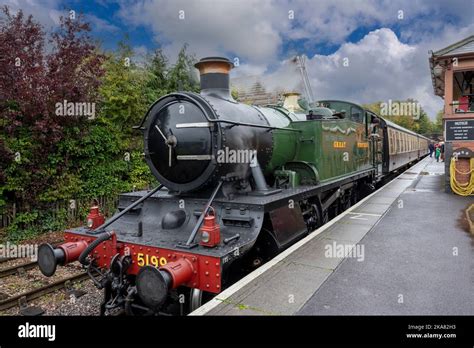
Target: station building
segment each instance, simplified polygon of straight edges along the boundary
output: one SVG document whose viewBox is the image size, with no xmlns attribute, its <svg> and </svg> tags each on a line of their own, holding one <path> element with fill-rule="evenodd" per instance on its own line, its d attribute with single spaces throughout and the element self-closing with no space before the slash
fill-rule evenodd
<svg viewBox="0 0 474 348">
<path fill-rule="evenodd" d="M 429 60 L 434 93 L 444 99 L 444 110 L 443 121 L 445 145 L 445 188 L 447 192 L 453 192 L 463 195 L 474 195 L 474 73 L 474 34 L 464 39 L 440 50 L 431 53 Z"/>
</svg>

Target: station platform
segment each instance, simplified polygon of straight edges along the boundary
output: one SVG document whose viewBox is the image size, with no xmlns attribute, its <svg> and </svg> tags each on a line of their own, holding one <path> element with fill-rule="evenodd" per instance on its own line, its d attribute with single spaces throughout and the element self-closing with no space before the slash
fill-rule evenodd
<svg viewBox="0 0 474 348">
<path fill-rule="evenodd" d="M 474 237 L 462 223 L 463 214 L 468 205 L 474 203 L 473 197 L 462 197 L 444 192 L 444 164 L 427 157 L 384 186 L 274 258 L 221 293 L 189 315 L 474 315 Z"/>
</svg>

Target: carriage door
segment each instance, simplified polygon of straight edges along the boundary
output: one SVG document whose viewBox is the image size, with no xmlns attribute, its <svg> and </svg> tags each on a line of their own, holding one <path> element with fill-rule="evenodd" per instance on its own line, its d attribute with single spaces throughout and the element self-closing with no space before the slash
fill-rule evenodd
<svg viewBox="0 0 474 348">
<path fill-rule="evenodd" d="M 369 135 L 371 149 L 372 163 L 376 170 L 376 175 L 378 176 L 382 174 L 382 138 L 381 125 L 379 119 L 367 113 L 367 121 L 371 120 L 370 121 L 370 137 Z"/>
</svg>

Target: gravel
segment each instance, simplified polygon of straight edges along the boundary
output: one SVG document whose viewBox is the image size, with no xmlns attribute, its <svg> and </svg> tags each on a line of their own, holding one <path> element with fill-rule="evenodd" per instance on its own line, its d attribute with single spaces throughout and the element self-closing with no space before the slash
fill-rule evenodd
<svg viewBox="0 0 474 348">
<path fill-rule="evenodd" d="M 45 311 L 44 315 L 99 315 L 100 305 L 103 296 L 101 291 L 96 288 L 90 279 L 72 284 L 73 289 L 82 290 L 87 293 L 79 298 L 74 298 L 68 295 L 65 289 L 56 291 L 29 302 L 28 305 L 39 306 Z M 27 271 L 23 274 L 0 278 L 0 299 L 6 296 L 14 296 L 65 278 L 79 273 L 83 271 L 78 263 L 74 263 L 57 269 L 55 275 L 49 278 L 42 275 L 37 267 Z M 20 315 L 18 306 L 6 310 L 0 311 L 0 315 Z M 18 264 L 18 260 L 13 260 L 6 263 L 9 267 Z"/>
<path fill-rule="evenodd" d="M 100 307 L 103 297 L 102 291 L 97 289 L 89 278 L 85 280 L 71 285 L 75 290 L 82 290 L 86 292 L 84 295 L 77 298 L 70 296 L 65 289 L 59 290 L 32 301 L 28 302 L 28 306 L 34 306 L 41 307 L 44 311 L 44 315 L 53 316 L 57 315 L 64 316 L 98 316 L 100 311 Z M 14 296 L 79 273 L 84 272 L 77 261 L 63 267 L 58 267 L 56 272 L 53 276 L 48 278 L 42 275 L 38 267 L 26 271 L 21 275 L 14 275 L 0 279 L 0 300 L 10 296 Z M 38 244 L 56 242 L 65 238 L 63 232 L 53 232 L 41 235 L 26 241 L 21 242 L 21 244 Z M 30 262 L 30 259 L 19 258 L 0 263 L 0 269 L 4 269 L 22 264 Z M 19 306 L 14 307 L 0 312 L 0 316 L 8 316 L 21 315 L 19 311 Z"/>
</svg>

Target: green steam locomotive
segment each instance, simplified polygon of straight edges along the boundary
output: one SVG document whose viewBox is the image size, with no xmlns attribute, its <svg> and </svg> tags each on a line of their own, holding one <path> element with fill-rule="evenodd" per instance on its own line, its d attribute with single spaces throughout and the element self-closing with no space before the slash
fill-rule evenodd
<svg viewBox="0 0 474 348">
<path fill-rule="evenodd" d="M 48 276 L 54 274 L 57 266 L 80 260 L 97 287 L 104 290 L 103 315 L 119 310 L 129 314 L 149 314 L 174 313 L 181 297 L 186 298 L 186 312 L 194 310 L 205 301 L 322 225 L 372 190 L 376 184 L 394 172 L 423 157 L 428 151 L 428 139 L 391 123 L 358 105 L 342 101 L 321 101 L 307 108 L 300 107 L 295 94 L 287 94 L 284 105 L 260 107 L 239 103 L 232 98 L 229 88 L 229 72 L 233 64 L 224 58 L 209 57 L 196 64 L 201 74 L 201 93 L 182 92 L 166 95 L 153 104 L 138 127 L 143 132 L 146 162 L 160 183 L 154 190 L 121 194 L 117 214 L 106 222 L 96 206 L 91 208 L 86 226 L 65 231 L 66 242 L 54 248 L 46 243 L 40 247 L 38 261 L 41 271 Z"/>
</svg>

